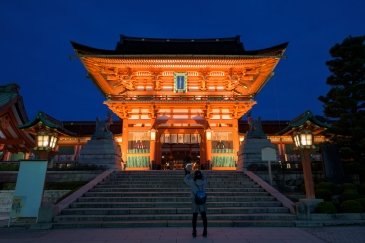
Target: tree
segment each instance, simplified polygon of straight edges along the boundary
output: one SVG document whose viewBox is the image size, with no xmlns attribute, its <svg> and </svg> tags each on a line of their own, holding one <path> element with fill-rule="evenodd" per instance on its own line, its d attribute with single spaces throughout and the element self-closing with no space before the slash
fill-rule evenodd
<svg viewBox="0 0 365 243">
<path fill-rule="evenodd" d="M 351 37 L 345 38 L 342 43 L 334 45 L 330 50 L 330 53 L 333 58 L 326 63 L 331 73 L 326 82 L 331 87 L 326 96 L 320 96 L 319 99 L 324 105 L 324 113 L 326 117 L 333 121 L 332 127 L 327 131 L 334 136 L 330 139 L 339 146 L 342 159 L 365 163 L 364 159 L 365 147 L 365 36 Z"/>
</svg>

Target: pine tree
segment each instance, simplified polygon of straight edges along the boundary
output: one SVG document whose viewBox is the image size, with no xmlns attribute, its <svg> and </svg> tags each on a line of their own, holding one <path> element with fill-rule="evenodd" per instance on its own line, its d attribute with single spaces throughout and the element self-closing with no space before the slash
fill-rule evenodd
<svg viewBox="0 0 365 243">
<path fill-rule="evenodd" d="M 329 133 L 333 134 L 332 141 L 339 145 L 342 159 L 365 163 L 364 159 L 365 149 L 365 36 L 352 37 L 350 36 L 344 40 L 341 44 L 337 44 L 330 49 L 332 59 L 326 62 L 331 73 L 326 82 L 331 87 L 326 96 L 320 96 L 319 100 L 323 102 L 325 116 L 334 121 Z"/>
</svg>

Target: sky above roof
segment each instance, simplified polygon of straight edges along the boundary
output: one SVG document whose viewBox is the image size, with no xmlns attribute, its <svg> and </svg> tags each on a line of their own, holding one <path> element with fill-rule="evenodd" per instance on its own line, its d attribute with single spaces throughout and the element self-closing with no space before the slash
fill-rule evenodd
<svg viewBox="0 0 365 243">
<path fill-rule="evenodd" d="M 329 89 L 325 82 L 330 73 L 325 63 L 330 60 L 329 49 L 349 36 L 365 35 L 364 1 L 358 0 L 309 0 L 305 1 L 293 0 L 242 0 L 220 1 L 216 0 L 152 1 L 117 1 L 56 0 L 52 1 L 40 0 L 33 1 L 23 0 L 1 0 L 0 5 L 0 36 L 1 70 L 0 84 L 18 83 L 29 118 L 33 119 L 37 112 L 41 110 L 60 120 L 94 120 L 98 117 L 106 119 L 108 108 L 102 103 L 105 99 L 97 87 L 87 76 L 86 71 L 72 49 L 71 41 L 102 49 L 114 49 L 121 34 L 129 36 L 159 38 L 208 38 L 240 36 L 246 50 L 264 49 L 284 42 L 290 42 L 285 55 L 275 70 L 275 74 L 256 97 L 257 102 L 252 111 L 252 117 L 259 117 L 263 120 L 291 120 L 308 109 L 317 115 L 322 115 L 323 111 L 322 103 L 318 101 L 318 97 L 327 93 Z"/>
</svg>

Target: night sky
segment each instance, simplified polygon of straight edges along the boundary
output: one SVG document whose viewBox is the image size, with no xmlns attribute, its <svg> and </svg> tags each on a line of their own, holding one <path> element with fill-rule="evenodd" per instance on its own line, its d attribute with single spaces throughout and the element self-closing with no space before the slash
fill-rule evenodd
<svg viewBox="0 0 365 243">
<path fill-rule="evenodd" d="M 121 34 L 137 37 L 166 38 L 216 38 L 240 35 L 246 50 L 262 49 L 286 42 L 290 42 L 285 56 L 276 68 L 274 77 L 269 81 L 256 98 L 258 103 L 252 110 L 253 117 L 259 117 L 263 120 L 290 120 L 308 109 L 318 115 L 322 115 L 323 108 L 317 97 L 326 94 L 329 88 L 325 83 L 329 73 L 325 62 L 330 59 L 329 50 L 334 44 L 342 42 L 348 36 L 365 35 L 365 0 L 309 0 L 305 1 L 289 0 L 221 0 L 147 1 L 138 0 L 128 1 L 44 0 L 0 0 L 0 64 L 1 71 L 0 84 L 16 83 L 20 86 L 28 117 L 33 119 L 37 111 L 43 111 L 62 121 L 74 121 L 81 120 L 94 121 L 96 117 L 106 118 L 108 108 L 103 103 L 104 97 L 93 82 L 87 78 L 86 71 L 76 56 L 70 44 L 70 40 L 101 49 L 114 49 Z"/>
</svg>

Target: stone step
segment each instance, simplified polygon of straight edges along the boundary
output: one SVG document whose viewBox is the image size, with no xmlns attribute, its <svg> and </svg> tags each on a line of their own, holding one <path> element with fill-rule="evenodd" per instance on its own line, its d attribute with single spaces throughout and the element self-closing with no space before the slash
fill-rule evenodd
<svg viewBox="0 0 365 243">
<path fill-rule="evenodd" d="M 191 214 L 191 207 L 183 208 L 153 207 L 155 208 L 71 208 L 67 209 L 62 212 L 63 215 L 111 215 L 128 215 L 141 214 L 145 215 L 168 214 L 168 215 L 175 214 Z M 210 207 L 207 213 L 218 214 L 239 214 L 246 213 L 244 214 L 263 213 L 269 213 L 273 214 L 280 213 L 289 213 L 288 209 L 281 207 L 238 207 L 218 208 Z"/>
<path fill-rule="evenodd" d="M 189 213 L 184 214 L 156 214 L 144 215 L 138 214 L 130 215 L 132 214 L 122 215 L 61 215 L 56 218 L 54 222 L 88 221 L 121 221 L 160 220 L 191 220 L 193 214 Z M 244 214 L 238 214 L 208 214 L 208 221 L 217 220 L 284 220 L 295 220 L 297 216 L 285 213 L 285 214 L 254 213 Z"/>
<path fill-rule="evenodd" d="M 141 208 L 164 207 L 187 207 L 185 208 L 191 207 L 191 201 L 177 202 L 166 202 L 162 201 L 158 203 L 154 202 L 105 202 L 99 201 L 101 202 L 77 202 L 72 204 L 72 208 Z M 276 201 L 264 201 L 262 202 L 258 201 L 253 202 L 207 202 L 207 208 L 213 207 L 211 208 L 218 207 L 282 207 L 281 203 Z"/>
<path fill-rule="evenodd" d="M 78 202 L 157 202 L 155 203 L 164 202 L 191 202 L 190 196 L 182 197 L 120 197 L 114 196 L 110 197 L 96 196 L 85 197 L 78 198 Z M 228 197 L 210 196 L 207 202 L 251 202 L 272 201 L 276 200 L 271 196 L 258 196 L 254 197 L 248 196 L 236 196 Z"/>
<path fill-rule="evenodd" d="M 129 188 L 109 187 L 95 187 L 89 192 L 114 192 L 118 193 L 129 192 L 143 192 L 147 191 L 152 192 L 169 192 L 173 191 L 186 192 L 190 192 L 190 188 Z M 264 189 L 260 188 L 261 187 L 257 187 L 255 188 L 225 188 L 224 192 L 225 191 L 234 192 L 264 192 Z M 207 193 L 212 192 L 221 192 L 223 188 L 206 188 Z"/>
<path fill-rule="evenodd" d="M 179 181 L 178 182 L 172 181 L 161 181 L 157 182 L 149 181 L 138 181 L 124 182 L 120 182 L 112 181 L 114 182 L 109 182 L 100 184 L 100 186 L 114 186 L 125 187 L 144 186 L 156 187 L 167 186 L 182 187 L 186 188 L 187 187 L 183 182 Z M 258 185 L 257 185 L 252 182 L 231 182 L 228 181 L 224 182 L 208 182 L 206 186 L 207 187 L 231 187 L 235 186 L 242 187 L 258 187 Z"/>
<path fill-rule="evenodd" d="M 159 181 L 163 180 L 170 181 L 174 180 L 175 181 L 183 181 L 184 177 L 185 176 L 177 177 L 169 177 L 149 176 L 144 176 L 142 177 L 116 177 L 114 178 L 110 177 L 115 181 L 144 181 L 148 179 L 155 181 Z M 235 181 L 235 180 L 243 182 L 249 182 L 252 180 L 251 179 L 243 177 L 229 177 L 211 176 L 207 176 L 207 179 L 210 181 Z"/>
<path fill-rule="evenodd" d="M 184 170 L 167 170 L 163 171 L 162 170 L 158 171 L 122 171 L 116 172 L 112 175 L 115 177 L 135 177 L 150 176 L 154 176 L 175 177 L 183 177 L 185 174 Z M 203 173 L 207 176 L 224 176 L 229 177 L 240 176 L 244 176 L 244 172 L 238 171 L 220 171 L 202 170 Z"/>
<path fill-rule="evenodd" d="M 98 196 L 109 197 L 113 196 L 118 197 L 172 197 L 190 197 L 191 193 L 189 192 L 151 192 L 150 191 L 136 192 L 94 192 L 93 191 L 85 193 L 85 196 Z M 266 192 L 230 192 L 223 191 L 219 192 L 207 192 L 207 197 L 214 196 L 228 197 L 231 196 L 263 196 L 270 195 Z"/>
<path fill-rule="evenodd" d="M 63 228 L 127 228 L 150 227 L 148 228 L 157 227 L 191 227 L 191 219 L 189 220 L 159 220 L 127 221 L 101 221 L 73 222 L 58 222 L 53 224 L 54 228 L 62 229 Z M 281 220 L 208 220 L 209 227 L 295 227 L 295 220 L 289 220 L 285 221 Z M 197 227 L 202 228 L 201 220 L 198 220 Z"/>
<path fill-rule="evenodd" d="M 171 189 L 169 190 L 176 188 L 180 190 L 183 189 L 189 190 L 191 189 L 184 184 L 153 184 L 142 183 L 144 184 L 124 184 L 102 185 L 100 184 L 94 187 L 94 189 L 100 189 L 104 188 L 109 189 L 120 189 L 125 190 L 123 189 L 143 188 L 149 190 L 154 188 L 159 189 L 164 189 L 162 188 Z M 231 184 L 231 186 L 224 185 L 218 184 L 215 184 L 211 185 L 206 185 L 205 188 L 208 189 L 221 189 L 219 190 L 225 189 L 223 190 L 230 189 L 234 190 L 247 189 L 245 188 L 252 189 L 263 189 L 258 185 L 254 184 L 244 185 L 246 186 L 239 185 L 235 185 Z"/>
<path fill-rule="evenodd" d="M 191 227 L 191 190 L 183 183 L 184 171 L 128 171 L 115 173 L 86 193 L 54 219 L 54 227 L 58 228 L 77 227 L 165 227 L 169 226 L 182 227 Z M 208 226 L 230 227 L 235 226 L 291 226 L 295 225 L 296 216 L 289 213 L 288 209 L 262 188 L 251 180 L 242 172 L 228 171 L 230 172 L 203 171 L 209 180 L 206 186 L 208 197 L 207 205 L 208 209 Z"/>
</svg>

